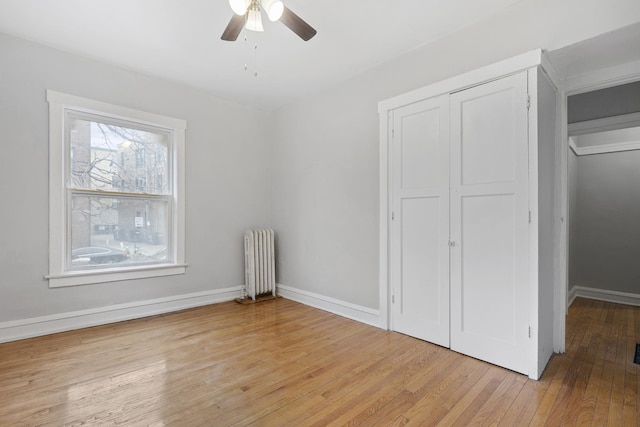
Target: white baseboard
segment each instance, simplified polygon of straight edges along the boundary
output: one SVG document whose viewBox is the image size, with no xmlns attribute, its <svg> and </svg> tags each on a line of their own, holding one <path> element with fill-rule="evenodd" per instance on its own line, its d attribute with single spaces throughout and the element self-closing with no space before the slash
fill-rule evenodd
<svg viewBox="0 0 640 427">
<path fill-rule="evenodd" d="M 201 306 L 232 300 L 241 296 L 242 286 L 228 288 L 181 295 L 96 308 L 14 321 L 0 322 L 0 343 L 12 341 L 66 331 L 156 315 Z"/>
<path fill-rule="evenodd" d="M 381 319 L 379 310 L 372 309 L 339 300 L 282 284 L 277 285 L 278 294 L 283 297 L 294 301 L 332 313 L 367 324 L 384 329 L 381 325 Z"/>
<path fill-rule="evenodd" d="M 616 303 L 636 306 L 640 306 L 640 294 L 615 291 L 584 287 L 580 286 L 573 286 L 569 292 L 569 306 L 576 297 L 580 297 L 590 299 Z"/>
<path fill-rule="evenodd" d="M 568 293 L 567 300 L 567 308 L 571 306 L 576 298 L 577 296 L 577 286 L 572 286 L 574 287 L 571 287 Z"/>
<path fill-rule="evenodd" d="M 0 343 L 40 336 L 61 332 L 118 322 L 160 314 L 232 300 L 241 296 L 242 286 L 229 288 L 114 305 L 110 306 L 5 322 L 0 322 Z M 285 298 L 367 324 L 377 327 L 382 327 L 379 310 L 375 310 L 288 286 L 279 284 L 278 293 Z"/>
</svg>

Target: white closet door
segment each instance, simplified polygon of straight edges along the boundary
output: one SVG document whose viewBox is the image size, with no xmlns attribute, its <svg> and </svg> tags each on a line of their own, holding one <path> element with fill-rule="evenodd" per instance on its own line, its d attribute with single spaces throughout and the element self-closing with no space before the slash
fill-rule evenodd
<svg viewBox="0 0 640 427">
<path fill-rule="evenodd" d="M 528 258 L 528 171 L 527 84 L 526 72 L 451 94 L 451 238 L 455 243 L 451 251 L 451 349 L 523 373 L 528 373 L 529 358 L 528 343 L 528 293 L 529 289 Z"/>
<path fill-rule="evenodd" d="M 392 324 L 393 330 L 449 347 L 449 255 L 448 244 L 449 222 L 449 148 L 448 95 L 417 103 L 395 110 L 393 115 L 392 188 L 392 204 L 393 214 L 391 244 Z"/>
</svg>

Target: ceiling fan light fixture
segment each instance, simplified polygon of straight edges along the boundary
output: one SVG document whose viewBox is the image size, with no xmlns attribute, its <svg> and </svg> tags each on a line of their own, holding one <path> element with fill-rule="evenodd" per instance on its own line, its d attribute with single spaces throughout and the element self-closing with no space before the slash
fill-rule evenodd
<svg viewBox="0 0 640 427">
<path fill-rule="evenodd" d="M 243 29 L 262 32 L 264 29 L 262 23 L 261 13 L 263 9 L 271 21 L 280 21 L 303 40 L 308 41 L 316 35 L 317 31 L 301 18 L 285 6 L 282 0 L 228 0 L 230 5 L 236 14 L 232 16 L 220 38 L 225 41 L 235 41 Z"/>
<path fill-rule="evenodd" d="M 229 0 L 229 4 L 234 13 L 238 15 L 244 15 L 246 12 L 251 2 L 250 0 Z"/>
<path fill-rule="evenodd" d="M 260 32 L 264 31 L 261 18 L 261 13 L 259 9 L 253 9 L 253 8 L 248 11 L 246 23 L 246 29 L 253 31 Z"/>
<path fill-rule="evenodd" d="M 282 1 L 278 0 L 263 0 L 262 5 L 270 20 L 270 21 L 274 22 L 280 19 L 284 11 L 284 5 Z"/>
</svg>

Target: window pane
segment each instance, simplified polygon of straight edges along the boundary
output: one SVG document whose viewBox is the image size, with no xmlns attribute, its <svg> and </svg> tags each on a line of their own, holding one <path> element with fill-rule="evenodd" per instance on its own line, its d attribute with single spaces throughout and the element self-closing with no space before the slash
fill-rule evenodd
<svg viewBox="0 0 640 427">
<path fill-rule="evenodd" d="M 171 134 L 163 130 L 142 130 L 88 119 L 70 114 L 67 121 L 67 133 L 69 140 L 69 184 L 71 188 L 132 193 L 169 194 L 168 163 L 168 144 Z"/>
<path fill-rule="evenodd" d="M 107 266 L 112 267 L 171 262 L 167 250 L 169 204 L 168 199 L 156 199 L 129 197 L 102 197 L 78 194 L 72 194 L 71 228 L 71 256 L 69 262 L 71 270 Z"/>
</svg>

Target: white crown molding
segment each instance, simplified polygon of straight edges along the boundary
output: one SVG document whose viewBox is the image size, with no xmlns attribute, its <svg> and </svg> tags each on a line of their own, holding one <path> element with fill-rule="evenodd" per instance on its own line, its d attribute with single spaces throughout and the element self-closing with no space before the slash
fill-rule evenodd
<svg viewBox="0 0 640 427">
<path fill-rule="evenodd" d="M 228 288 L 174 296 L 149 300 L 114 305 L 110 306 L 51 315 L 0 323 L 0 343 L 100 325 L 150 316 L 232 300 L 241 296 L 242 286 Z"/>
<path fill-rule="evenodd" d="M 366 324 L 384 329 L 387 327 L 381 325 L 380 311 L 361 306 L 300 289 L 282 284 L 277 285 L 278 294 L 284 298 L 288 299 L 316 308 L 326 311 Z"/>
<path fill-rule="evenodd" d="M 379 102 L 378 105 L 378 112 L 383 113 L 403 105 L 406 105 L 421 100 L 444 94 L 453 91 L 457 91 L 484 83 L 540 65 L 542 61 L 543 54 L 541 49 L 535 49 L 528 52 L 443 80 L 428 85 Z M 549 77 L 553 79 L 554 75 Z"/>
<path fill-rule="evenodd" d="M 621 129 L 626 128 L 640 126 L 640 113 L 630 113 L 632 114 L 621 115 L 573 123 L 568 125 L 568 132 L 569 136 L 574 136 Z"/>
<path fill-rule="evenodd" d="M 634 127 L 640 126 L 640 113 L 629 114 L 604 118 L 593 120 L 574 123 L 568 125 L 568 133 L 570 137 Z M 606 144 L 592 146 L 582 147 L 577 146 L 573 138 L 569 138 L 569 145 L 576 155 L 580 156 L 636 150 L 640 150 L 640 141 L 634 141 Z"/>
<path fill-rule="evenodd" d="M 560 82 L 560 86 L 563 91 L 569 95 L 573 95 L 577 94 L 629 83 L 637 81 L 640 76 L 640 61 L 634 61 L 603 69 L 575 75 L 565 78 Z"/>
<path fill-rule="evenodd" d="M 569 291 L 569 306 L 578 297 L 615 303 L 637 306 L 640 306 L 640 294 L 615 291 L 578 286 L 573 286 Z"/>
<path fill-rule="evenodd" d="M 541 57 L 541 68 L 544 74 L 546 75 L 556 91 L 560 90 L 561 81 L 562 81 L 559 74 L 548 57 L 546 51 L 543 51 Z"/>
<path fill-rule="evenodd" d="M 580 147 L 576 146 L 572 139 L 570 142 L 570 146 L 573 151 L 579 156 L 610 153 L 628 151 L 636 150 L 640 150 L 640 141 L 627 142 L 621 143 L 616 143 L 592 146 L 584 147 Z"/>
<path fill-rule="evenodd" d="M 569 146 L 574 153 L 575 154 L 578 156 L 580 155 L 579 153 L 579 149 L 575 143 L 575 141 L 573 138 L 569 138 Z"/>
</svg>

